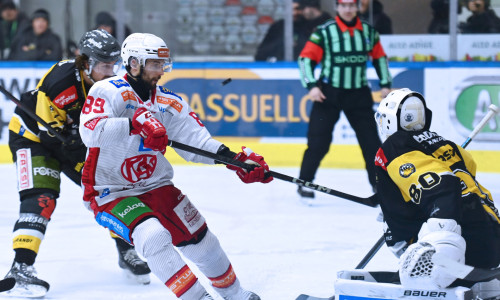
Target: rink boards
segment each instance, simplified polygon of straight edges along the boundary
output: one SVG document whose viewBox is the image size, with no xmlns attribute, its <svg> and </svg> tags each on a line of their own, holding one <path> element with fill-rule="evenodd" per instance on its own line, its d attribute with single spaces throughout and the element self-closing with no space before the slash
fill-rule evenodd
<svg viewBox="0 0 500 300">
<path fill-rule="evenodd" d="M 308 113 L 312 104 L 300 82 L 296 63 L 175 63 L 173 72 L 167 73 L 160 83 L 182 96 L 213 135 L 228 145 L 234 152 L 244 145 L 263 155 L 271 166 L 282 166 L 299 167 L 306 144 Z M 486 112 L 489 104 L 500 106 L 500 66 L 497 62 L 483 63 L 391 63 L 390 67 L 394 88 L 408 87 L 424 94 L 434 115 L 431 129 L 459 144 L 463 143 L 472 129 Z M 320 166 L 326 168 L 365 168 L 355 134 L 345 117 L 341 115 L 333 134 L 333 143 L 327 156 Z M 21 93 L 35 88 L 37 82 L 51 65 L 51 62 L 0 62 L 0 83 L 18 98 Z M 500 172 L 500 116 L 495 116 L 468 146 L 478 164 L 478 172 Z M 12 161 L 10 152 L 7 146 L 8 138 L 7 126 L 15 105 L 0 94 L 0 163 L 8 163 Z M 369 63 L 367 77 L 371 86 L 376 108 L 380 95 L 376 73 Z M 184 163 L 173 151 L 167 151 L 168 158 L 175 164 Z M 227 84 L 221 84 L 228 78 L 233 79 Z"/>
</svg>

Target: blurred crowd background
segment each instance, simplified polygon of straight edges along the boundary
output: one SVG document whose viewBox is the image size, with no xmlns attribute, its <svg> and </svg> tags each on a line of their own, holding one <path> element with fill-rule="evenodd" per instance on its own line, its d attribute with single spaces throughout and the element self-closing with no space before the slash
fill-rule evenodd
<svg viewBox="0 0 500 300">
<path fill-rule="evenodd" d="M 0 46 L 2 50 L 0 60 L 47 60 L 54 61 L 75 56 L 77 42 L 88 29 L 103 28 L 109 31 L 121 41 L 131 32 L 147 32 L 155 34 L 165 39 L 176 61 L 266 61 L 295 60 L 298 51 L 290 51 L 288 55 L 259 54 L 259 49 L 267 45 L 266 36 L 274 25 L 284 49 L 301 46 L 302 40 L 311 34 L 311 29 L 330 17 L 335 16 L 335 0 L 139 0 L 2 0 L 0 4 L 1 16 Z M 500 20 L 497 16 L 500 9 L 500 0 L 360 0 L 361 18 L 374 25 L 382 35 L 421 34 L 494 34 L 500 32 Z"/>
</svg>

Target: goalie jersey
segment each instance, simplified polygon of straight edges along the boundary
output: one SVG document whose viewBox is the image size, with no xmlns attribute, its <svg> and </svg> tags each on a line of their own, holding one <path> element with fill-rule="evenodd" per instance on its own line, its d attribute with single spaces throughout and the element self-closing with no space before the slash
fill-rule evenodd
<svg viewBox="0 0 500 300">
<path fill-rule="evenodd" d="M 500 218 L 489 191 L 480 185 L 476 178 L 476 165 L 470 154 L 461 147 L 434 132 L 428 131 L 397 131 L 386 140 L 378 151 L 375 160 L 377 180 L 377 189 L 381 208 L 388 228 L 385 234 L 386 243 L 390 247 L 403 240 L 408 244 L 415 242 L 422 225 L 429 218 L 455 219 L 461 226 L 463 236 L 467 244 L 466 263 L 478 267 L 496 267 L 500 262 Z M 479 249 L 489 249 L 490 257 L 479 256 Z"/>
<path fill-rule="evenodd" d="M 88 148 L 87 158 L 82 177 L 82 182 L 84 189 L 84 199 L 90 207 L 100 206 L 120 197 L 136 196 L 162 186 L 172 184 L 173 170 L 171 165 L 162 153 L 144 147 L 143 140 L 140 135 L 130 135 L 130 122 L 137 108 L 144 107 L 152 113 L 166 128 L 169 139 L 211 152 L 216 153 L 222 143 L 213 139 L 206 128 L 183 99 L 166 88 L 157 86 L 148 101 L 142 101 L 132 88 L 125 78 L 116 76 L 95 83 L 91 89 L 82 110 L 80 132 L 82 139 Z M 176 149 L 176 152 L 187 161 L 209 164 L 215 164 L 211 159 Z"/>
</svg>

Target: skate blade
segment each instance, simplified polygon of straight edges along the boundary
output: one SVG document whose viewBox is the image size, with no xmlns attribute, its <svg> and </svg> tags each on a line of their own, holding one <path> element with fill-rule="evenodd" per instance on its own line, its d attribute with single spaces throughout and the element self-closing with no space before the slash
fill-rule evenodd
<svg viewBox="0 0 500 300">
<path fill-rule="evenodd" d="M 46 295 L 48 291 L 45 287 L 37 285 L 25 285 L 19 286 L 21 285 L 17 284 L 11 290 L 4 292 L 0 293 L 1 296 L 13 297 L 34 298 L 42 298 Z"/>
<path fill-rule="evenodd" d="M 149 274 L 140 275 L 136 275 L 131 272 L 130 270 L 126 269 L 124 269 L 125 274 L 128 280 L 134 281 L 140 284 L 147 285 L 151 282 Z"/>
</svg>

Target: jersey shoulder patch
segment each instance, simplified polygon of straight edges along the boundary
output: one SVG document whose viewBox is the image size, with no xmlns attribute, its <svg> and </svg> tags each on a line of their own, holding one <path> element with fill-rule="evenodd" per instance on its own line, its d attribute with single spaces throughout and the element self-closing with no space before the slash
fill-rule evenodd
<svg viewBox="0 0 500 300">
<path fill-rule="evenodd" d="M 130 84 L 126 81 L 123 79 L 113 79 L 108 81 L 117 88 L 126 87 L 130 87 Z"/>
<path fill-rule="evenodd" d="M 162 93 L 167 94 L 175 94 L 170 90 L 168 89 L 163 86 L 158 86 L 159 89 Z"/>
</svg>

